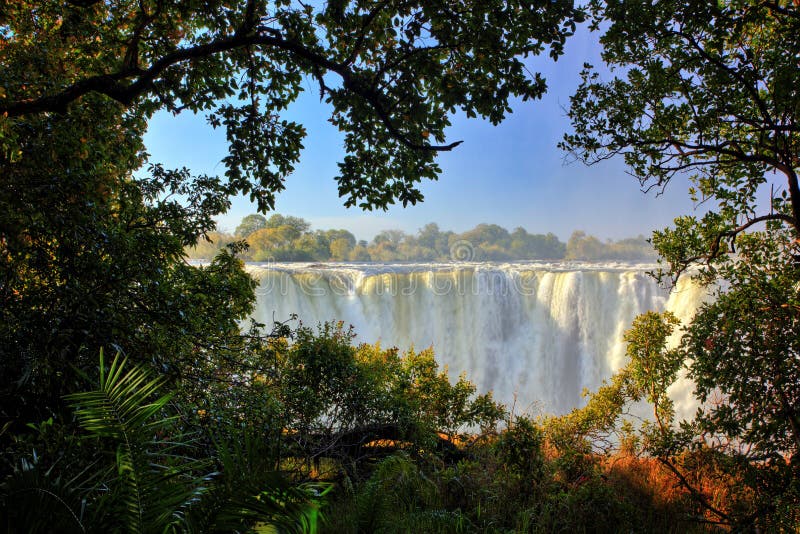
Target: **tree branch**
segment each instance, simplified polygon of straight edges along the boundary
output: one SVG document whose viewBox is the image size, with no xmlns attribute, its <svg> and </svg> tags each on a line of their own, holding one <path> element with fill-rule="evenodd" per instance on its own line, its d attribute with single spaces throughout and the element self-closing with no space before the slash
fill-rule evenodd
<svg viewBox="0 0 800 534">
<path fill-rule="evenodd" d="M 761 222 L 773 220 L 780 220 L 786 222 L 797 229 L 797 223 L 794 218 L 784 214 L 774 213 L 766 215 L 756 217 L 748 221 L 744 224 L 738 227 L 717 234 L 711 246 L 710 254 L 702 255 L 689 258 L 682 261 L 686 266 L 694 262 L 702 260 L 709 261 L 715 258 L 719 257 L 722 238 L 734 238 L 740 233 L 752 226 Z M 678 274 L 684 270 L 683 268 Z"/>
<path fill-rule="evenodd" d="M 677 477 L 681 485 L 686 488 L 703 507 L 730 525 L 731 520 L 730 516 L 713 506 L 703 494 L 692 485 L 674 464 L 669 459 L 662 457 L 657 457 L 658 461 Z"/>
<path fill-rule="evenodd" d="M 718 57 L 709 53 L 694 37 L 680 30 L 673 30 L 671 33 L 683 39 L 694 48 L 701 57 L 706 61 L 714 65 L 721 71 L 740 84 L 748 94 L 753 102 L 759 110 L 765 122 L 770 126 L 774 126 L 775 122 L 769 112 L 768 108 L 759 94 L 757 88 L 752 86 L 739 71 L 726 64 Z"/>
<path fill-rule="evenodd" d="M 349 458 L 355 460 L 363 457 L 365 448 L 369 449 L 368 444 L 381 441 L 394 442 L 414 442 L 409 436 L 409 432 L 396 423 L 386 423 L 382 424 L 371 424 L 341 431 L 332 435 L 311 434 L 306 436 L 307 440 L 300 446 L 304 453 L 314 458 L 326 457 L 331 458 Z M 451 441 L 437 434 L 434 439 L 434 448 L 448 460 L 454 462 L 465 458 L 469 455 Z"/>
<path fill-rule="evenodd" d="M 342 78 L 344 87 L 361 97 L 370 104 L 378 117 L 393 137 L 409 149 L 427 151 L 450 151 L 463 142 L 459 141 L 446 145 L 420 144 L 412 141 L 396 127 L 375 89 L 364 85 L 347 65 L 335 62 L 297 42 L 285 39 L 279 31 L 269 28 L 258 28 L 256 33 L 239 33 L 204 44 L 176 50 L 163 56 L 146 69 L 127 66 L 115 73 L 93 76 L 77 82 L 56 94 L 14 102 L 0 101 L 0 113 L 12 117 L 45 112 L 65 113 L 69 104 L 92 92 L 103 94 L 128 107 L 139 97 L 151 91 L 155 80 L 169 68 L 182 62 L 253 46 L 264 46 L 277 48 L 291 53 L 314 66 L 337 74 Z M 122 83 L 128 79 L 134 79 L 130 84 Z"/>
<path fill-rule="evenodd" d="M 350 66 L 355 60 L 360 52 L 369 27 L 380 12 L 382 10 L 388 5 L 388 0 L 384 0 L 378 3 L 367 15 L 351 52 L 343 63 Z"/>
<path fill-rule="evenodd" d="M 101 2 L 101 0 L 68 0 L 68 4 L 81 8 L 85 8 L 90 7 Z"/>
</svg>

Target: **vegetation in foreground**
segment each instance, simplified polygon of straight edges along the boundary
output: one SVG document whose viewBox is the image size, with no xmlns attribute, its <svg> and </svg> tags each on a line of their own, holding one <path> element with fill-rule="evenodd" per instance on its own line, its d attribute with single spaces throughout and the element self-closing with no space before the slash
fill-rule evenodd
<svg viewBox="0 0 800 534">
<path fill-rule="evenodd" d="M 201 385 L 185 382 L 167 389 L 163 380 L 118 355 L 112 359 L 99 356 L 99 383 L 65 397 L 77 428 L 66 434 L 62 423 L 51 419 L 31 426 L 31 432 L 13 439 L 3 455 L 14 467 L 2 485 L 3 525 L 11 532 L 83 532 L 179 532 L 244 531 L 269 525 L 281 531 L 360 532 L 548 532 L 565 530 L 653 532 L 704 531 L 713 518 L 690 492 L 697 491 L 730 514 L 752 510 L 757 498 L 741 489 L 742 480 L 707 463 L 693 471 L 692 487 L 682 487 L 671 471 L 652 456 L 644 456 L 630 429 L 616 452 L 596 450 L 597 435 L 611 431 L 603 391 L 591 398 L 586 408 L 564 417 L 538 420 L 510 413 L 488 395 L 477 395 L 474 386 L 463 377 L 454 382 L 437 365 L 431 350 L 406 352 L 352 343 L 353 334 L 338 325 L 323 325 L 318 332 L 302 327 L 264 339 L 246 368 Z M 698 462 L 712 450 L 698 450 L 681 455 L 682 462 Z M 789 514 L 787 528 L 798 518 Z"/>
</svg>

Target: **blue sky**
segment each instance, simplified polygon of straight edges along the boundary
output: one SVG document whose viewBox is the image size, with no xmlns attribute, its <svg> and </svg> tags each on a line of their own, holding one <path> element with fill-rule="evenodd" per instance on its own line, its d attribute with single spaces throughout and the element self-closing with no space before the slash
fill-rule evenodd
<svg viewBox="0 0 800 534">
<path fill-rule="evenodd" d="M 610 161 L 590 167 L 575 162 L 566 164 L 565 155 L 555 146 L 570 126 L 564 110 L 579 81 L 579 72 L 584 61 L 600 65 L 598 35 L 581 30 L 566 45 L 566 55 L 555 62 L 545 57 L 531 59 L 530 69 L 544 73 L 549 89 L 543 100 L 512 103 L 513 113 L 497 128 L 485 121 L 455 116 L 447 141 L 464 140 L 463 144 L 438 159 L 443 172 L 438 181 L 421 184 L 425 202 L 409 207 L 396 206 L 385 212 L 365 212 L 355 208 L 344 208 L 333 179 L 343 153 L 340 133 L 327 122 L 328 110 L 319 100 L 312 83 L 286 116 L 305 125 L 308 133 L 299 165 L 276 202 L 276 212 L 306 218 L 315 229 L 346 228 L 360 239 L 369 239 L 383 229 L 399 229 L 412 233 L 428 222 L 437 222 L 441 228 L 462 232 L 480 223 L 495 223 L 510 229 L 521 226 L 533 233 L 553 232 L 566 240 L 573 230 L 582 230 L 602 238 L 620 238 L 649 233 L 670 223 L 674 217 L 694 211 L 684 182 L 671 184 L 662 196 L 641 193 L 638 182 L 626 173 L 623 161 Z M 188 166 L 194 173 L 223 174 L 224 166 L 220 163 L 226 152 L 224 131 L 210 128 L 203 117 L 185 113 L 176 117 L 163 113 L 152 119 L 145 141 L 152 160 L 170 167 Z M 256 211 L 245 198 L 236 198 L 230 211 L 218 219 L 219 229 L 232 231 L 243 216 Z"/>
</svg>

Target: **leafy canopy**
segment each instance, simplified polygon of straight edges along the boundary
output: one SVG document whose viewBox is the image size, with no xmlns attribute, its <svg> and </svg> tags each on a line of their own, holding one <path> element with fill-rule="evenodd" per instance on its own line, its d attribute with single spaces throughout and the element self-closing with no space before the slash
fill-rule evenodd
<svg viewBox="0 0 800 534">
<path fill-rule="evenodd" d="M 99 94 L 146 118 L 157 110 L 202 112 L 213 127 L 225 127 L 230 153 L 224 158 L 227 194 L 248 193 L 262 211 L 273 208 L 276 195 L 299 159 L 305 128 L 280 116 L 310 82 L 319 89 L 320 98 L 331 105 L 330 121 L 344 133 L 345 158 L 339 165 L 339 191 L 348 206 L 383 209 L 396 200 L 413 204 L 423 198 L 416 185 L 423 178 L 436 178 L 435 152 L 453 149 L 459 142 L 444 144 L 450 114 L 460 110 L 470 117 L 482 116 L 497 124 L 511 111 L 510 98 L 538 99 L 546 89 L 542 76 L 528 72 L 523 58 L 547 51 L 554 59 L 563 52 L 563 43 L 581 17 L 569 1 L 460 2 L 332 1 L 320 6 L 283 0 L 185 2 L 152 0 L 111 3 L 96 0 L 21 2 L 5 6 L 0 16 L 0 59 L 7 80 L 0 93 L 4 151 L 13 157 L 21 148 L 13 140 L 20 119 L 46 113 L 63 113 Z"/>
<path fill-rule="evenodd" d="M 622 154 L 633 173 L 646 188 L 662 188 L 677 174 L 688 175 L 692 179 L 691 197 L 712 209 L 701 218 L 687 216 L 676 221 L 676 228 L 654 234 L 654 242 L 675 274 L 698 260 L 714 260 L 727 251 L 738 233 L 766 220 L 789 227 L 796 235 L 800 230 L 800 193 L 797 176 L 800 150 L 800 72 L 792 59 L 800 55 L 800 9 L 792 2 L 660 2 L 656 5 L 628 0 L 615 0 L 590 2 L 595 27 L 604 26 L 603 59 L 616 75 L 606 81 L 588 64 L 583 73 L 583 82 L 573 98 L 569 114 L 574 128 L 561 145 L 587 163 Z M 761 199 L 770 185 L 770 201 L 766 206 Z"/>
<path fill-rule="evenodd" d="M 626 337 L 632 362 L 588 406 L 603 405 L 618 416 L 626 402 L 646 397 L 654 406 L 657 425 L 645 426 L 645 447 L 665 464 L 691 492 L 712 519 L 742 529 L 797 530 L 800 498 L 800 389 L 798 380 L 800 309 L 798 305 L 800 241 L 800 91 L 800 74 L 796 59 L 800 54 L 800 7 L 796 2 L 772 1 L 688 2 L 668 1 L 651 4 L 633 0 L 591 1 L 594 28 L 603 28 L 603 58 L 616 75 L 606 81 L 588 65 L 569 112 L 574 128 L 561 145 L 588 163 L 621 154 L 643 186 L 663 188 L 677 175 L 688 175 L 692 183 L 689 195 L 709 209 L 704 215 L 677 217 L 674 227 L 654 232 L 652 242 L 666 264 L 657 274 L 675 279 L 688 270 L 697 281 L 710 285 L 715 301 L 700 307 L 676 348 L 667 348 L 666 340 L 674 325 L 670 316 L 641 316 Z M 699 458 L 733 483 L 733 493 L 748 504 L 722 507 L 691 480 Z M 682 367 L 693 381 L 700 408 L 692 421 L 677 423 L 666 391 Z M 586 411 L 573 417 L 593 430 L 606 430 L 615 423 Z M 627 389 L 631 379 L 645 389 Z"/>
</svg>

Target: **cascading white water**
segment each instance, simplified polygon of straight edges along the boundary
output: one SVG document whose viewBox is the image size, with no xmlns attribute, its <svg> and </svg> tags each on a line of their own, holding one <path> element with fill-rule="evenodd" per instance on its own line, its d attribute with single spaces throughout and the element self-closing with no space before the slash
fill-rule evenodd
<svg viewBox="0 0 800 534">
<path fill-rule="evenodd" d="M 288 264 L 250 265 L 249 270 L 260 282 L 255 320 L 268 324 L 275 320 L 285 320 L 295 312 L 306 325 L 338 319 L 354 326 L 359 340 L 402 348 L 433 346 L 439 363 L 447 366 L 454 376 L 465 372 L 481 391 L 492 390 L 497 399 L 520 410 L 560 414 L 582 404 L 581 391 L 585 388 L 594 389 L 625 363 L 625 348 L 621 337 L 636 315 L 649 310 L 671 310 L 683 320 L 689 319 L 705 294 L 699 287 L 683 283 L 670 293 L 658 286 L 646 273 L 648 266 L 615 264 L 527 263 L 504 264 Z"/>
</svg>

